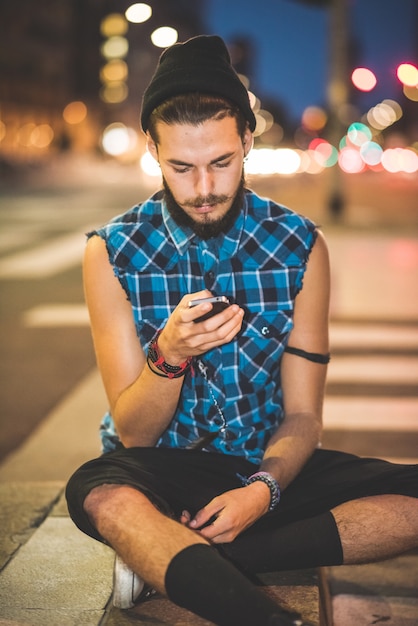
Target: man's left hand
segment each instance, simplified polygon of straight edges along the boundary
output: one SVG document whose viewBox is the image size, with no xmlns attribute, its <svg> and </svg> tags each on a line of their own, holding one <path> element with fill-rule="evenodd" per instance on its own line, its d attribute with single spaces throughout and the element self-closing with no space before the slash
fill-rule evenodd
<svg viewBox="0 0 418 626">
<path fill-rule="evenodd" d="M 191 519 L 189 512 L 184 511 L 180 519 L 181 523 L 196 531 L 208 540 L 214 543 L 226 543 L 231 542 L 241 533 L 248 528 L 263 515 L 268 511 L 270 503 L 270 491 L 267 485 L 260 480 L 245 487 L 228 491 L 214 498 Z"/>
</svg>

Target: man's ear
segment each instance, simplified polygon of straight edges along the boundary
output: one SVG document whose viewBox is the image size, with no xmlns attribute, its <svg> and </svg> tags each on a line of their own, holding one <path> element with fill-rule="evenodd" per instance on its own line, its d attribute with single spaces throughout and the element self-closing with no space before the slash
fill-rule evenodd
<svg viewBox="0 0 418 626">
<path fill-rule="evenodd" d="M 251 131 L 248 126 L 247 126 L 246 130 L 244 134 L 243 140 L 244 154 L 244 158 L 248 155 L 253 146 L 253 135 Z"/>
<path fill-rule="evenodd" d="M 159 161 L 158 154 L 158 148 L 156 144 L 152 138 L 149 132 L 147 131 L 146 135 L 147 139 L 147 148 L 150 153 L 157 162 Z"/>
</svg>

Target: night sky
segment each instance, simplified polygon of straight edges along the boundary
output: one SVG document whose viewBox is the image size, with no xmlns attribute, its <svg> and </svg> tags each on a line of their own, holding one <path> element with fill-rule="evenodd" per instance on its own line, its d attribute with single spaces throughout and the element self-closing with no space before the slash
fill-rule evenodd
<svg viewBox="0 0 418 626">
<path fill-rule="evenodd" d="M 238 36 L 248 36 L 254 45 L 253 82 L 249 87 L 258 95 L 273 96 L 284 105 L 289 116 L 297 120 L 307 105 L 325 105 L 325 88 L 327 75 L 328 29 L 328 11 L 324 8 L 312 7 L 294 0 L 208 0 L 206 13 L 209 34 L 220 34 L 227 42 Z M 399 84 L 396 75 L 396 68 L 402 61 L 417 64 L 418 48 L 418 0 L 350 0 L 351 39 L 355 44 L 356 66 L 360 65 L 371 69 L 376 74 L 378 81 L 376 88 L 368 94 L 361 94 L 358 103 L 364 110 L 386 98 L 395 98 L 399 92 Z"/>
</svg>

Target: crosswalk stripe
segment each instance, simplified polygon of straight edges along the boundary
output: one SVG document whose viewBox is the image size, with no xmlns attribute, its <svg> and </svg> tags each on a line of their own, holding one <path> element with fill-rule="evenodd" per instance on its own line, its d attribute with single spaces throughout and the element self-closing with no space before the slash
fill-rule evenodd
<svg viewBox="0 0 418 626">
<path fill-rule="evenodd" d="M 365 324 L 331 323 L 330 328 L 330 338 L 331 350 L 340 350 L 349 349 L 354 351 L 359 348 L 363 349 L 403 349 L 407 350 L 418 349 L 418 320 L 415 326 L 404 325 L 382 324 Z"/>
<path fill-rule="evenodd" d="M 325 428 L 357 430 L 381 430 L 403 432 L 418 432 L 418 398 L 391 397 L 389 398 L 375 397 L 327 396 L 324 403 L 324 415 L 323 419 Z"/>
<path fill-rule="evenodd" d="M 0 278 L 7 279 L 38 279 L 47 278 L 57 274 L 74 266 L 80 264 L 85 246 L 85 233 L 88 228 L 81 231 L 56 238 L 34 249 L 28 250 L 14 254 L 0 260 Z"/>
<path fill-rule="evenodd" d="M 18 248 L 26 245 L 31 244 L 36 241 L 37 237 L 37 233 L 29 231 L 25 232 L 18 229 L 2 229 L 2 232 L 0 232 L 0 252 L 4 253 L 8 252 L 14 248 L 18 249 Z"/>
<path fill-rule="evenodd" d="M 29 310 L 24 313 L 22 319 L 24 326 L 29 328 L 44 327 L 79 326 L 89 326 L 89 317 L 87 307 L 83 304 L 51 304 L 49 305 L 40 305 Z"/>
<path fill-rule="evenodd" d="M 405 384 L 416 385 L 418 396 L 418 357 L 406 355 L 399 356 L 395 355 L 387 356 L 352 355 L 348 356 L 336 356 L 331 359 L 328 371 L 328 383 L 364 383 L 393 384 L 398 383 Z"/>
</svg>

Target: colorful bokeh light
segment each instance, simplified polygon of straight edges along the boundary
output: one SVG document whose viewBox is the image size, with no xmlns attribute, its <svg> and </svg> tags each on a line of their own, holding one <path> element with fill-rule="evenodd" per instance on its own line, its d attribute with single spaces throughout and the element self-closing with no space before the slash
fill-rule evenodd
<svg viewBox="0 0 418 626">
<path fill-rule="evenodd" d="M 377 84 L 377 79 L 374 73 L 370 70 L 366 68 L 361 67 L 354 70 L 351 77 L 353 83 L 355 87 L 361 91 L 368 92 L 372 90 Z"/>
<path fill-rule="evenodd" d="M 370 128 L 364 124 L 360 122 L 356 122 L 351 124 L 347 132 L 347 136 L 351 143 L 356 146 L 361 146 L 365 143 L 371 140 L 372 134 Z"/>
<path fill-rule="evenodd" d="M 341 169 L 345 172 L 349 174 L 353 174 L 358 173 L 364 170 L 365 164 L 361 156 L 359 151 L 354 148 L 346 147 L 340 151 L 338 159 L 339 165 Z"/>
</svg>

